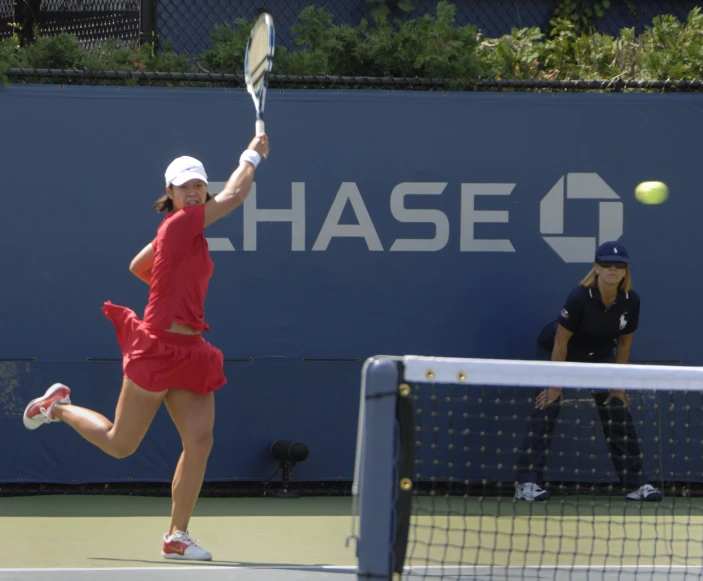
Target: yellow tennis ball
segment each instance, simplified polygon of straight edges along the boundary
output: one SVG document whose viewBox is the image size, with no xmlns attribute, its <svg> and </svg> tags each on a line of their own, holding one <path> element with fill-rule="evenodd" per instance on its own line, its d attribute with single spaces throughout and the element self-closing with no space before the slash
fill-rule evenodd
<svg viewBox="0 0 703 581">
<path fill-rule="evenodd" d="M 643 182 L 638 185 L 635 190 L 635 196 L 642 204 L 660 204 L 667 200 L 669 193 L 668 187 L 662 182 L 651 181 L 649 182 Z"/>
</svg>

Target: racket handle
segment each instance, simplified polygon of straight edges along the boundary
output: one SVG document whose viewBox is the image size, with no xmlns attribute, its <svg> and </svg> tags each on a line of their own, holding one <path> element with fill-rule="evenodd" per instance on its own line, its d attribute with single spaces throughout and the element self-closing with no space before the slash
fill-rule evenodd
<svg viewBox="0 0 703 581">
<path fill-rule="evenodd" d="M 265 125 L 263 120 L 261 119 L 260 119 L 256 121 L 256 134 L 257 136 L 265 133 Z"/>
</svg>

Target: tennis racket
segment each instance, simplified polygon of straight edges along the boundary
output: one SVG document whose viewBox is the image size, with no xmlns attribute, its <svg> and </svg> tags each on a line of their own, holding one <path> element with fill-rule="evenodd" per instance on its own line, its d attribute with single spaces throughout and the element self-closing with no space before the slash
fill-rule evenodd
<svg viewBox="0 0 703 581">
<path fill-rule="evenodd" d="M 272 15 L 268 12 L 262 12 L 253 25 L 246 48 L 244 63 L 246 87 L 253 99 L 256 111 L 256 135 L 265 133 L 264 116 L 264 110 L 268 77 L 272 68 L 275 45 L 275 29 Z"/>
</svg>

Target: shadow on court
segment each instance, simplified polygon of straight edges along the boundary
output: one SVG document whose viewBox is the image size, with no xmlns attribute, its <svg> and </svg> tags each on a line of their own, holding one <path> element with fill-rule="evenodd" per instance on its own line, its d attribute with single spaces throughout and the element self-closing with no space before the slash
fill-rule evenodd
<svg viewBox="0 0 703 581">
<path fill-rule="evenodd" d="M 325 563 L 311 563 L 306 566 L 294 563 L 253 562 L 241 561 L 215 560 L 209 562 L 175 561 L 140 559 L 125 559 L 106 557 L 88 557 L 87 561 L 92 562 L 97 566 L 112 566 L 116 567 L 125 566 L 132 566 L 139 564 L 153 566 L 180 568 L 191 568 L 195 565 L 204 568 L 221 568 L 225 567 L 236 568 L 244 568 L 292 569 L 299 570 L 319 571 L 323 567 L 329 570 L 334 568 Z M 341 571 L 348 571 L 348 568 Z"/>
</svg>

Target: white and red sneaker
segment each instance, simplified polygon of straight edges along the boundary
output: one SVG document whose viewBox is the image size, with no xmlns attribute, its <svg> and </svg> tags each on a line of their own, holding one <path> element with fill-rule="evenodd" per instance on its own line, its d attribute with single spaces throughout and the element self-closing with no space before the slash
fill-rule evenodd
<svg viewBox="0 0 703 581">
<path fill-rule="evenodd" d="M 212 554 L 198 545 L 196 540 L 192 539 L 187 532 L 177 531 L 169 536 L 165 534 L 163 540 L 162 557 L 169 559 L 208 561 L 212 560 Z"/>
<path fill-rule="evenodd" d="M 70 404 L 70 389 L 66 386 L 57 382 L 51 386 L 42 397 L 37 398 L 31 401 L 24 410 L 23 419 L 24 426 L 28 429 L 33 430 L 47 423 L 60 421 L 53 415 L 53 407 L 55 403 Z"/>
</svg>

